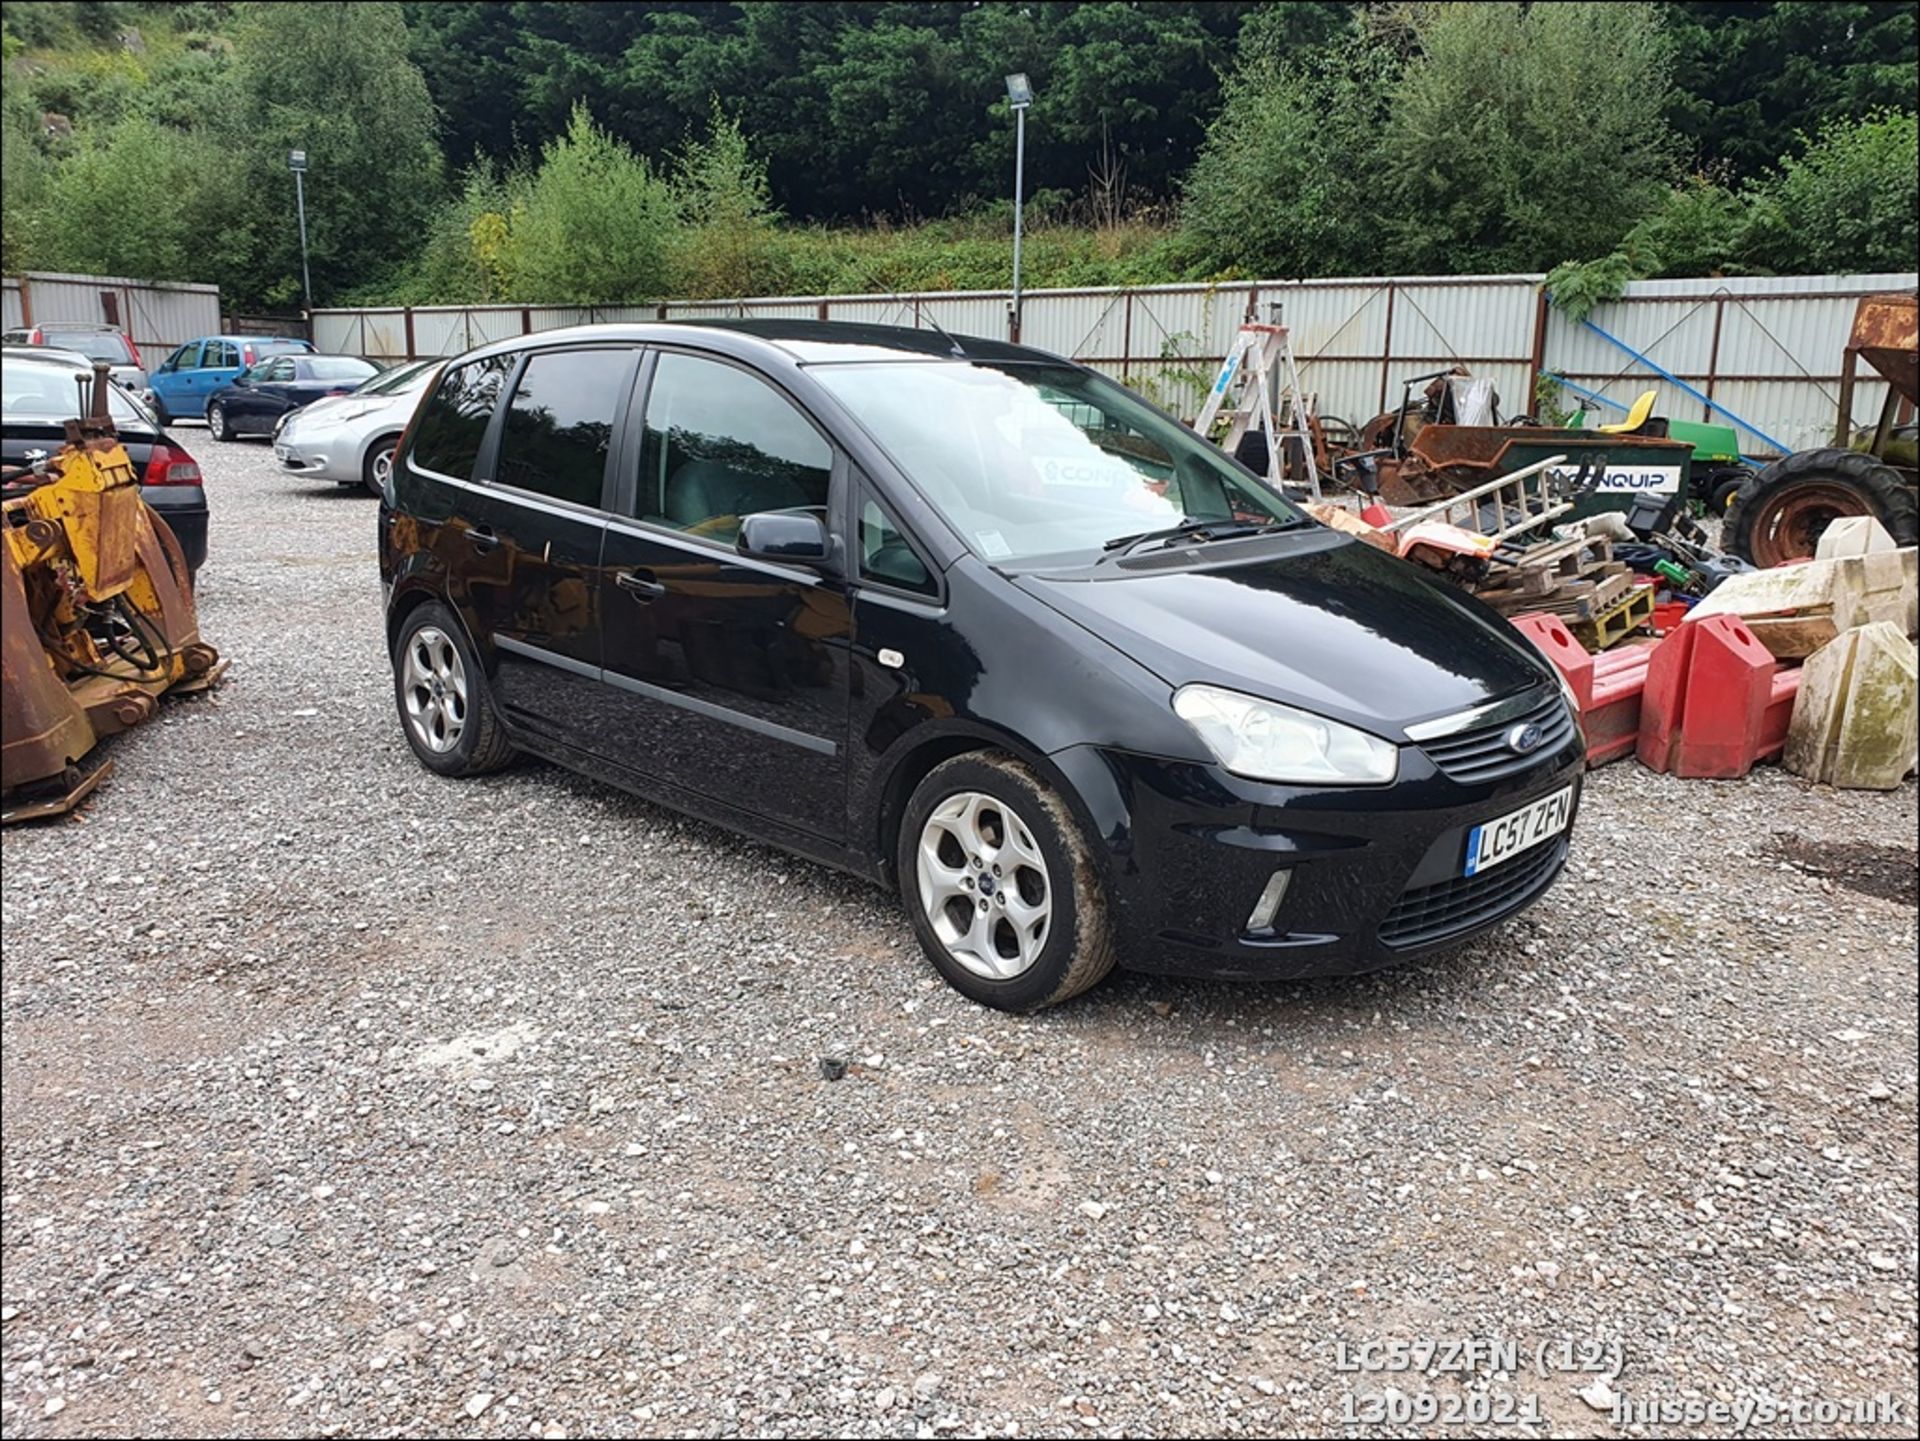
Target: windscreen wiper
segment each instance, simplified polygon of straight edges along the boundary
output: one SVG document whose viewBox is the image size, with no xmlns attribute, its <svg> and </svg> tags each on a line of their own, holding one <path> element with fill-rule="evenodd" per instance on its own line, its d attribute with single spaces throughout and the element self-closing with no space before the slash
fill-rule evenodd
<svg viewBox="0 0 1920 1441">
<path fill-rule="evenodd" d="M 1167 544 L 1183 540 L 1204 543 L 1214 540 L 1272 533 L 1296 528 L 1304 522 L 1297 520 L 1278 520 L 1258 523 L 1216 519 L 1211 520 L 1189 517 L 1175 526 L 1113 538 L 1104 543 L 1102 560 L 1121 558 L 1154 543 Z"/>
</svg>

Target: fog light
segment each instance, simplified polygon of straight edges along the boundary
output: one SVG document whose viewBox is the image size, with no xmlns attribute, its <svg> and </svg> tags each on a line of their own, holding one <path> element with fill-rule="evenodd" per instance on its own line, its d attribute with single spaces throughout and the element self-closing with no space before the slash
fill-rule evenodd
<svg viewBox="0 0 1920 1441">
<path fill-rule="evenodd" d="M 1259 932 L 1271 929 L 1276 915 L 1289 887 L 1291 871 L 1286 868 L 1275 871 L 1261 893 L 1247 919 L 1246 930 L 1250 932 Z"/>
</svg>

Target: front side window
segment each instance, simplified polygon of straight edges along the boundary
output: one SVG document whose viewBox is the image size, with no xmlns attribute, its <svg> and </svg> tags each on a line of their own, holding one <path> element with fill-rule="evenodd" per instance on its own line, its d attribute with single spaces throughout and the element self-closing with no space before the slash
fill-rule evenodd
<svg viewBox="0 0 1920 1441">
<path fill-rule="evenodd" d="M 1108 380 L 1076 366 L 945 361 L 820 365 L 811 373 L 841 400 L 978 555 L 993 564 L 1097 557 L 1107 542 L 1196 520 L 1258 525 L 1299 521 L 1301 513 L 1272 489 L 1233 465 L 1220 451 Z"/>
<path fill-rule="evenodd" d="M 198 341 L 180 347 L 168 357 L 161 367 L 162 372 L 171 372 L 185 368 L 193 368 L 201 347 Z"/>
<path fill-rule="evenodd" d="M 858 532 L 860 554 L 859 569 L 862 579 L 922 594 L 935 594 L 936 587 L 931 574 L 892 519 L 874 499 L 866 498 L 861 505 Z"/>
<path fill-rule="evenodd" d="M 411 454 L 413 462 L 425 470 L 460 479 L 471 479 L 484 436 L 500 393 L 511 357 L 496 356 L 451 368 L 438 385 L 419 418 Z"/>
<path fill-rule="evenodd" d="M 588 507 L 599 507 L 608 452 L 621 397 L 630 384 L 630 352 L 622 350 L 581 350 L 534 353 L 520 376 L 504 420 L 496 478 L 500 484 Z"/>
<path fill-rule="evenodd" d="M 295 377 L 293 362 L 288 359 L 278 359 L 257 364 L 249 374 L 255 381 L 276 382 L 292 381 Z"/>
<path fill-rule="evenodd" d="M 827 508 L 832 457 L 828 444 L 790 401 L 763 381 L 734 366 L 682 354 L 661 354 L 648 396 L 637 510 L 640 518 L 731 545 L 745 515 L 774 510 Z"/>
</svg>

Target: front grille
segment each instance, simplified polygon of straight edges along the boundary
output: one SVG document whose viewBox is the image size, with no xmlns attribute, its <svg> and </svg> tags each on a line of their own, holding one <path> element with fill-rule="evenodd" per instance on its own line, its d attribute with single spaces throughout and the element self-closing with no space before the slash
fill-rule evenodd
<svg viewBox="0 0 1920 1441">
<path fill-rule="evenodd" d="M 1574 722 L 1563 697 L 1551 692 L 1545 699 L 1528 711 L 1495 724 L 1452 734 L 1424 743 L 1423 749 L 1444 774 L 1459 783 L 1476 784 L 1496 781 L 1525 772 L 1557 752 L 1574 733 Z M 1540 743 L 1524 754 L 1516 754 L 1507 744 L 1506 737 L 1517 725 L 1537 724 L 1543 734 Z"/>
<path fill-rule="evenodd" d="M 1462 877 L 1405 892 L 1379 927 L 1379 941 L 1390 948 L 1411 948 L 1440 942 L 1487 925 L 1517 910 L 1545 887 L 1567 852 L 1565 837 L 1549 844 L 1541 845 L 1482 875 Z"/>
</svg>

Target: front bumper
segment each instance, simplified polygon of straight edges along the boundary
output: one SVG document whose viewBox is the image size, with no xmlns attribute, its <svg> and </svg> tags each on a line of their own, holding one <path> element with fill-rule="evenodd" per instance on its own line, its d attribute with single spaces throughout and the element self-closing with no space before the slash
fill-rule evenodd
<svg viewBox="0 0 1920 1441">
<path fill-rule="evenodd" d="M 343 483 L 357 482 L 361 479 L 358 454 L 351 454 L 352 445 L 342 437 L 333 436 L 322 439 L 306 439 L 290 424 L 281 428 L 272 440 L 276 464 L 282 472 Z"/>
<path fill-rule="evenodd" d="M 1214 765 L 1146 757 L 1090 746 L 1071 747 L 1053 756 L 1091 814 L 1101 845 L 1122 967 L 1168 974 L 1285 978 L 1363 972 L 1450 948 L 1522 911 L 1548 889 L 1565 861 L 1585 762 L 1577 734 L 1521 774 L 1481 785 L 1451 780 L 1418 746 L 1403 746 L 1400 778 L 1389 787 L 1317 789 L 1245 781 Z M 1567 830 L 1475 877 L 1463 876 L 1468 830 L 1569 785 L 1576 788 Z M 1253 911 L 1277 871 L 1287 871 L 1286 891 L 1268 927 L 1248 929 Z"/>
</svg>

